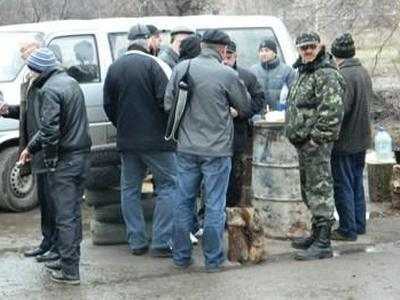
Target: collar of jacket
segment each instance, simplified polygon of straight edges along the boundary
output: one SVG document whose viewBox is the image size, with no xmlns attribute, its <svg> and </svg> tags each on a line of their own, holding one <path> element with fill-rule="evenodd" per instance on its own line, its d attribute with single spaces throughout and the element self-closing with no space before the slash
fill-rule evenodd
<svg viewBox="0 0 400 300">
<path fill-rule="evenodd" d="M 301 58 L 300 56 L 297 60 L 293 65 L 293 69 L 298 69 L 300 74 L 305 73 L 312 73 L 321 68 L 332 68 L 337 69 L 335 65 L 332 64 L 326 52 L 324 47 L 322 47 L 322 48 L 313 61 L 308 63 L 303 63 Z"/>
<path fill-rule="evenodd" d="M 133 44 L 129 46 L 127 50 L 129 51 L 133 51 L 134 50 L 143 52 L 147 54 L 149 54 L 149 51 L 143 47 L 139 45 Z"/>
<path fill-rule="evenodd" d="M 215 50 L 210 48 L 205 48 L 201 50 L 201 52 L 200 56 L 207 57 L 215 58 L 216 59 L 220 62 L 222 62 L 222 58 L 219 53 Z"/>
<path fill-rule="evenodd" d="M 169 47 L 164 50 L 168 53 L 175 62 L 179 62 L 179 54 L 175 52 L 172 48 L 173 47 Z"/>
<path fill-rule="evenodd" d="M 338 65 L 339 69 L 350 67 L 359 66 L 361 66 L 361 63 L 359 59 L 357 58 L 347 58 L 349 59 L 344 59 L 341 64 Z"/>
<path fill-rule="evenodd" d="M 46 82 L 53 74 L 62 72 L 63 71 L 59 68 L 58 67 L 51 69 L 40 74 L 38 78 L 32 83 L 32 87 L 33 86 L 37 88 L 41 88 Z"/>
<path fill-rule="evenodd" d="M 277 57 L 272 60 L 268 62 L 265 62 L 261 63 L 262 68 L 267 70 L 270 69 L 268 70 L 274 69 L 278 66 L 280 61 L 278 57 Z"/>
</svg>

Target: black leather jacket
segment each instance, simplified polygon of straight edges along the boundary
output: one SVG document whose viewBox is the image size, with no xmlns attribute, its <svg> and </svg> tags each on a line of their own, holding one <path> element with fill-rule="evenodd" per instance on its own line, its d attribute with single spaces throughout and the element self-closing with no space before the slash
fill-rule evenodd
<svg viewBox="0 0 400 300">
<path fill-rule="evenodd" d="M 87 116 L 83 93 L 77 81 L 67 75 L 64 71 L 58 69 L 54 69 L 40 75 L 33 83 L 27 94 L 27 100 L 26 129 L 29 142 L 27 147 L 32 155 L 33 153 L 32 169 L 37 172 L 44 171 L 55 167 L 57 160 L 67 153 L 76 152 L 90 152 L 91 140 L 89 133 L 89 124 Z"/>
</svg>

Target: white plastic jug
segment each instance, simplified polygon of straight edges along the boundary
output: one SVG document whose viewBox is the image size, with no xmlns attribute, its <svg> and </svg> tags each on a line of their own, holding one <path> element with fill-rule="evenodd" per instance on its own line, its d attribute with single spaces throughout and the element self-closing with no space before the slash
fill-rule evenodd
<svg viewBox="0 0 400 300">
<path fill-rule="evenodd" d="M 388 132 L 384 129 L 385 128 L 381 126 L 377 128 L 377 132 L 374 139 L 375 149 L 376 155 L 378 160 L 384 162 L 384 161 L 388 161 L 393 159 L 392 143 L 392 139 Z"/>
<path fill-rule="evenodd" d="M 288 96 L 289 90 L 288 86 L 285 83 L 282 88 L 280 93 L 280 97 L 279 101 L 278 108 L 279 111 L 283 111 L 286 110 L 286 101 Z"/>
</svg>

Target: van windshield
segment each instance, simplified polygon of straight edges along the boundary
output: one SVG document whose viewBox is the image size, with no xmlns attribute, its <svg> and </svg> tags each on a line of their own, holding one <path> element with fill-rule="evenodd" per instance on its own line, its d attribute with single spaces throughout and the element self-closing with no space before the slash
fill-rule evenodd
<svg viewBox="0 0 400 300">
<path fill-rule="evenodd" d="M 9 81 L 14 80 L 23 67 L 24 63 L 20 56 L 20 46 L 27 41 L 32 41 L 36 39 L 37 33 L 21 33 L 1 32 L 0 35 L 0 82 Z"/>
<path fill-rule="evenodd" d="M 258 48 L 261 42 L 265 39 L 270 39 L 276 42 L 277 45 L 278 55 L 283 62 L 285 61 L 279 44 L 276 38 L 272 29 L 267 27 L 262 27 L 258 28 L 222 28 L 230 37 L 237 45 L 238 60 L 238 64 L 244 67 L 249 67 L 255 64 L 259 61 L 258 54 Z M 201 29 L 197 31 L 202 34 L 203 34 L 205 30 Z"/>
</svg>

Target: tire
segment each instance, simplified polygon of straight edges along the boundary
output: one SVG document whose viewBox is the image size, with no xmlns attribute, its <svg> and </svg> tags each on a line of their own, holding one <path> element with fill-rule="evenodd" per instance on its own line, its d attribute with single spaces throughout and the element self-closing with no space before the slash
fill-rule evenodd
<svg viewBox="0 0 400 300">
<path fill-rule="evenodd" d="M 114 224 L 99 222 L 92 219 L 90 224 L 91 228 L 92 243 L 95 245 L 108 245 L 125 244 L 127 243 L 126 238 L 125 225 L 121 224 Z"/>
<path fill-rule="evenodd" d="M 110 188 L 112 189 L 96 190 L 85 190 L 85 196 L 84 201 L 87 205 L 92 206 L 96 207 L 94 208 L 101 207 L 116 204 L 120 204 L 120 189 L 118 188 Z"/>
<path fill-rule="evenodd" d="M 124 221 L 121 210 L 121 205 L 119 204 L 111 204 L 113 205 L 109 205 L 100 207 L 96 207 L 93 212 L 93 219 L 98 222 L 116 224 L 124 224 Z"/>
<path fill-rule="evenodd" d="M 93 167 L 99 167 L 116 166 L 121 164 L 119 151 L 117 151 L 116 144 L 108 144 L 106 145 L 102 145 L 94 146 L 91 148 L 90 159 L 90 166 Z"/>
<path fill-rule="evenodd" d="M 119 166 L 107 166 L 105 167 L 91 167 L 85 183 L 86 189 L 91 190 L 107 189 L 115 187 L 120 185 L 120 179 L 121 171 Z"/>
<path fill-rule="evenodd" d="M 0 186 L 1 190 L 0 199 L 0 209 L 8 211 L 17 212 L 29 211 L 38 205 L 38 199 L 36 187 L 36 178 L 32 175 L 25 176 L 21 178 L 19 175 L 19 170 L 15 165 L 17 159 L 18 149 L 17 147 L 9 147 L 0 152 Z"/>
</svg>

